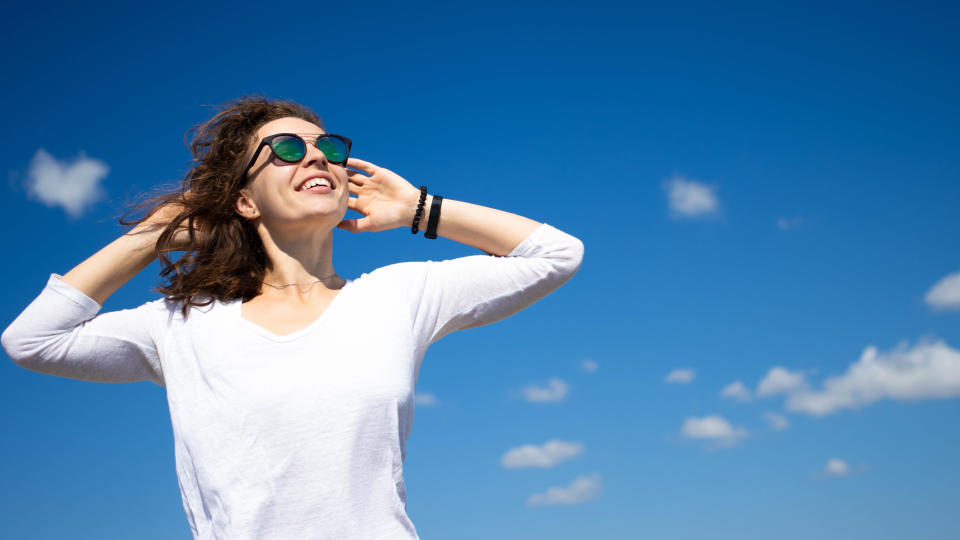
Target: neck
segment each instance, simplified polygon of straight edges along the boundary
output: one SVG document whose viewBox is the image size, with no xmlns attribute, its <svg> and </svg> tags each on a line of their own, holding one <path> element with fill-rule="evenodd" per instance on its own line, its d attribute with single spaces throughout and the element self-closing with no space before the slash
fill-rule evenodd
<svg viewBox="0 0 960 540">
<path fill-rule="evenodd" d="M 267 268 L 262 281 L 274 286 L 261 285 L 261 294 L 296 297 L 319 295 L 341 288 L 345 281 L 337 275 L 332 262 L 332 229 L 317 228 L 313 223 L 312 228 L 306 227 L 281 235 L 267 230 L 262 226 L 258 227 L 267 258 Z"/>
</svg>

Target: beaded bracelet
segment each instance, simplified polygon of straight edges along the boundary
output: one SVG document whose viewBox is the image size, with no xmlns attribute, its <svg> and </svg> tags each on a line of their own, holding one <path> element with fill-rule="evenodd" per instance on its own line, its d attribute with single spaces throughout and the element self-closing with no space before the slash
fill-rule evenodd
<svg viewBox="0 0 960 540">
<path fill-rule="evenodd" d="M 419 222 L 422 216 L 423 208 L 427 194 L 427 186 L 420 186 L 420 194 L 419 203 L 415 215 L 412 226 L 412 234 L 417 234 Z"/>
<path fill-rule="evenodd" d="M 433 195 L 429 218 L 426 230 L 424 234 L 425 238 L 433 239 L 437 239 L 437 230 L 442 200 L 442 196 L 438 195 Z M 412 225 L 411 233 L 416 234 L 419 229 L 419 223 L 422 217 L 423 209 L 427 194 L 427 190 L 426 186 L 420 186 L 420 197 L 419 202 Z"/>
</svg>

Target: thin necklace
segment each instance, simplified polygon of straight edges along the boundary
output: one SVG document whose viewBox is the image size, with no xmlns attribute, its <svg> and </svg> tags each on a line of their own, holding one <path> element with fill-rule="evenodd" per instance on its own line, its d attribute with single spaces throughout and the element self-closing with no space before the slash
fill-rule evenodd
<svg viewBox="0 0 960 540">
<path fill-rule="evenodd" d="M 308 292 L 316 283 L 337 275 L 335 273 L 328 276 L 319 279 L 309 284 L 308 283 L 309 287 L 305 290 L 296 289 L 302 294 Z M 267 285 L 276 289 L 282 289 L 294 285 L 298 285 L 295 283 L 287 284 L 279 286 L 270 284 L 262 281 L 263 284 Z"/>
</svg>

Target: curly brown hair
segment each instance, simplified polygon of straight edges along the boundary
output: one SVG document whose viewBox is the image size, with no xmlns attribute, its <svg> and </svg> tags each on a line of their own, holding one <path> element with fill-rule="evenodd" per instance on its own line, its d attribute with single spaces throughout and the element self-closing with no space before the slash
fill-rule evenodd
<svg viewBox="0 0 960 540">
<path fill-rule="evenodd" d="M 308 107 L 287 100 L 273 100 L 255 93 L 229 101 L 217 107 L 220 111 L 207 122 L 193 126 L 185 134 L 184 141 L 190 150 L 195 164 L 186 175 L 180 188 L 175 191 L 154 196 L 132 207 L 119 218 L 121 226 L 138 225 L 169 203 L 183 208 L 166 226 L 156 242 L 155 253 L 163 265 L 159 276 L 168 278 L 168 282 L 153 289 L 173 301 L 182 301 L 181 311 L 185 319 L 191 306 L 207 306 L 215 300 L 230 301 L 239 297 L 246 301 L 258 295 L 265 272 L 267 260 L 262 241 L 253 225 L 236 212 L 236 200 L 249 179 L 244 176 L 244 168 L 252 156 L 258 129 L 268 122 L 285 117 L 295 117 L 311 122 L 326 131 L 321 118 Z M 190 241 L 186 249 L 173 248 L 174 235 L 182 221 L 187 221 Z M 144 217 L 136 220 L 124 220 L 125 215 L 145 207 L 151 208 Z M 186 251 L 175 263 L 167 256 L 167 251 Z M 203 231 L 201 236 L 195 235 L 195 230 Z"/>
</svg>

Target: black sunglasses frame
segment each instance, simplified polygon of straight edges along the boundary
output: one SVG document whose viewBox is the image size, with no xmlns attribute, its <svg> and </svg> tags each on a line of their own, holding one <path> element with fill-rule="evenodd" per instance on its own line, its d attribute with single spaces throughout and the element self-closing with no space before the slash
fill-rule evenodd
<svg viewBox="0 0 960 540">
<path fill-rule="evenodd" d="M 263 146 L 269 146 L 272 153 L 281 160 L 288 163 L 296 163 L 303 159 L 303 157 L 297 160 L 289 161 L 279 156 L 273 148 L 272 143 L 274 139 L 281 137 L 292 137 L 300 139 L 305 145 L 309 144 L 302 136 L 292 133 L 278 133 L 263 138 L 256 150 L 248 165 L 245 169 L 243 178 L 245 179 L 249 170 L 255 163 Z M 348 159 L 352 146 L 352 140 L 344 136 L 327 133 L 318 136 L 314 144 L 321 139 L 328 138 L 335 138 L 340 139 L 346 143 L 347 147 L 346 157 L 340 161 L 327 160 L 334 164 L 344 165 Z"/>
</svg>

